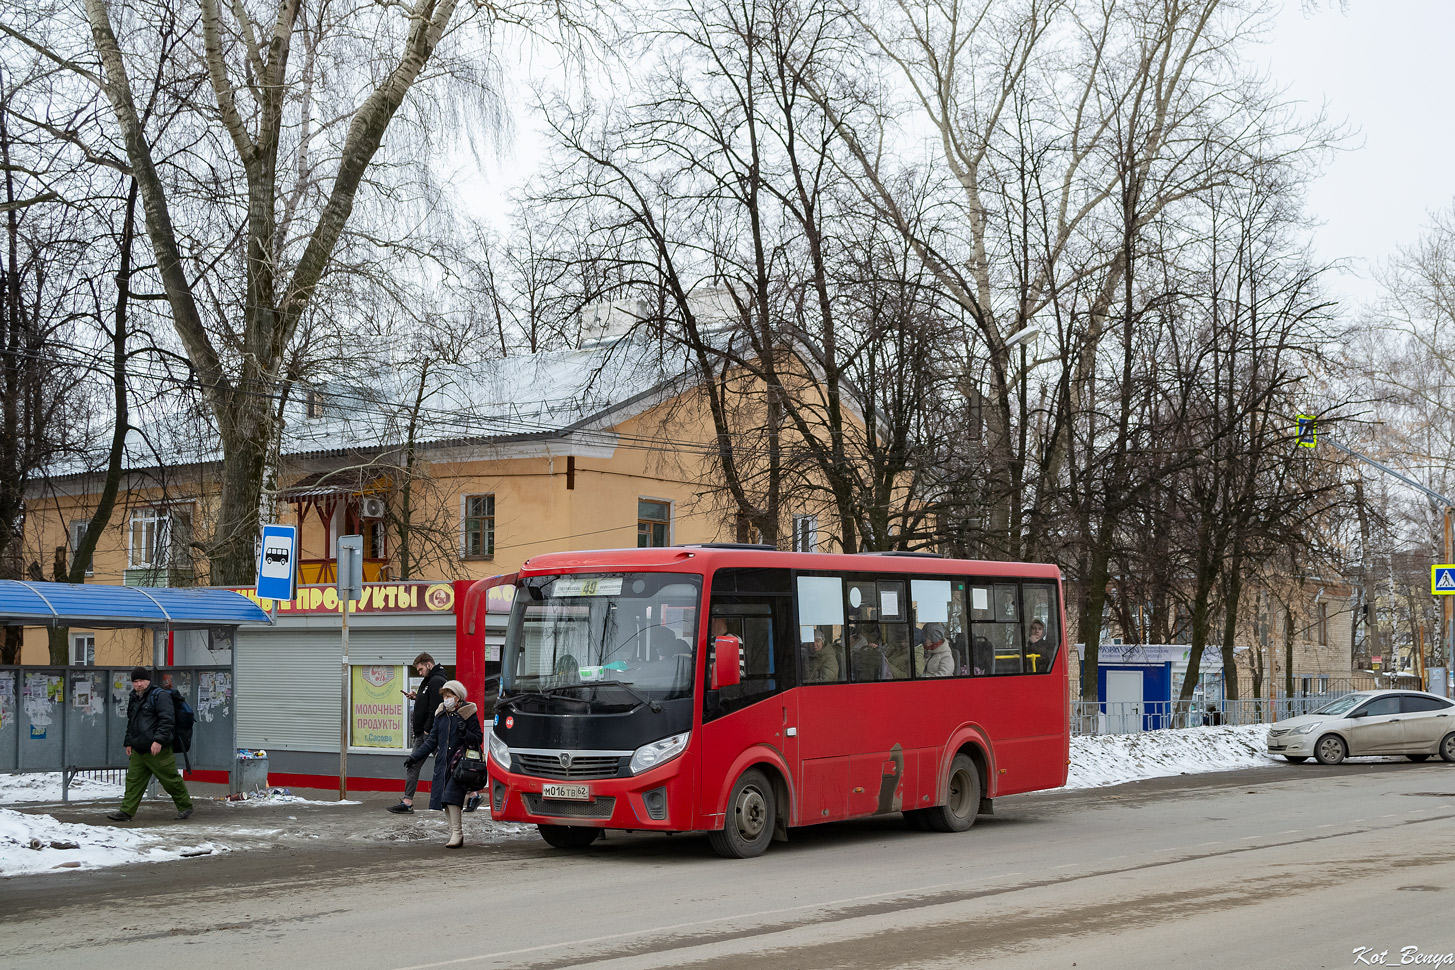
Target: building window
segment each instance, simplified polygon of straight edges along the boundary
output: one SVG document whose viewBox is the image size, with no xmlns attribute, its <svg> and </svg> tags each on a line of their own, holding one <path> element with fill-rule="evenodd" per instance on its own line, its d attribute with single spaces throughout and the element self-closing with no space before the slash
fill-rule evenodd
<svg viewBox="0 0 1455 970">
<path fill-rule="evenodd" d="M 493 494 L 469 495 L 463 497 L 463 523 L 462 556 L 468 559 L 487 559 L 494 556 L 494 539 L 495 498 Z"/>
<path fill-rule="evenodd" d="M 70 522 L 70 551 L 72 555 L 73 561 L 91 521 L 89 519 Z M 87 562 L 84 575 L 88 577 L 94 576 L 94 553 L 92 559 Z"/>
<path fill-rule="evenodd" d="M 1316 643 L 1323 645 L 1328 643 L 1328 611 L 1327 604 L 1320 603 L 1317 605 L 1316 622 Z"/>
<path fill-rule="evenodd" d="M 95 664 L 95 634 L 70 634 L 70 664 L 77 666 L 91 666 Z"/>
<path fill-rule="evenodd" d="M 365 521 L 362 528 L 366 558 L 377 559 L 387 559 L 386 527 L 384 522 L 376 520 Z"/>
<path fill-rule="evenodd" d="M 128 560 L 130 568 L 176 567 L 191 564 L 188 549 L 191 532 L 190 514 L 182 509 L 162 507 L 150 507 L 132 511 L 129 527 Z"/>
<path fill-rule="evenodd" d="M 796 513 L 793 517 L 793 527 L 792 550 L 798 552 L 817 552 L 817 521 L 816 516 Z"/>
<path fill-rule="evenodd" d="M 310 388 L 306 390 L 304 410 L 306 419 L 321 419 L 324 415 L 324 394 L 319 390 Z"/>
<path fill-rule="evenodd" d="M 638 499 L 638 547 L 657 547 L 669 545 L 670 506 L 668 502 Z"/>
</svg>

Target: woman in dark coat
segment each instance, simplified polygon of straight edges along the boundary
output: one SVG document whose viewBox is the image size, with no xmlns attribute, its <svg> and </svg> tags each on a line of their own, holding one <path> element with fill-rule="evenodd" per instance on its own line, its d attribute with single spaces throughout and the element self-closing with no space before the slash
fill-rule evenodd
<svg viewBox="0 0 1455 970">
<path fill-rule="evenodd" d="M 446 848 L 457 848 L 463 845 L 462 811 L 467 794 L 464 786 L 453 778 L 453 770 L 467 749 L 482 752 L 483 732 L 475 704 L 467 703 L 466 688 L 459 681 L 451 680 L 440 689 L 441 703 L 436 712 L 432 729 L 410 755 L 410 761 L 419 762 L 433 752 L 435 756 L 429 808 L 445 810 L 451 833 Z"/>
</svg>

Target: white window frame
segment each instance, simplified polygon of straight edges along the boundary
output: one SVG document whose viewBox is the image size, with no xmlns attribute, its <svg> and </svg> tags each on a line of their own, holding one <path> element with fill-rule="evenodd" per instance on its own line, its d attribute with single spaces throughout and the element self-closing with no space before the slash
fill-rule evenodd
<svg viewBox="0 0 1455 970">
<path fill-rule="evenodd" d="M 154 505 L 132 510 L 127 526 L 128 569 L 151 569 L 166 568 L 176 565 L 173 561 L 173 523 L 185 513 L 190 523 L 191 514 L 190 506 L 180 504 L 176 505 Z M 140 560 L 136 535 L 138 524 L 146 525 L 149 521 L 155 530 L 151 544 L 153 553 L 160 549 L 160 561 L 155 562 Z"/>
<path fill-rule="evenodd" d="M 70 538 L 70 550 L 73 560 L 91 520 L 85 519 L 71 521 L 69 530 Z M 87 565 L 84 575 L 88 577 L 94 576 L 94 550 L 91 560 Z"/>
<path fill-rule="evenodd" d="M 69 637 L 69 661 L 71 666 L 95 666 L 95 633 L 76 633 L 72 632 Z"/>
<path fill-rule="evenodd" d="M 792 526 L 792 550 L 798 552 L 817 552 L 817 540 L 818 524 L 816 515 L 803 513 L 793 515 Z"/>
</svg>

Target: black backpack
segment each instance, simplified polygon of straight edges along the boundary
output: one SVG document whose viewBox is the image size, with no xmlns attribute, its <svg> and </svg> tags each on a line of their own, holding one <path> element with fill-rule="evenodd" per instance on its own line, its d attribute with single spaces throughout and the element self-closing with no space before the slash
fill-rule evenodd
<svg viewBox="0 0 1455 970">
<path fill-rule="evenodd" d="M 196 718 L 194 710 L 178 689 L 162 687 L 161 692 L 170 694 L 173 705 L 174 721 L 174 733 L 171 747 L 175 753 L 185 754 L 190 750 Z"/>
</svg>

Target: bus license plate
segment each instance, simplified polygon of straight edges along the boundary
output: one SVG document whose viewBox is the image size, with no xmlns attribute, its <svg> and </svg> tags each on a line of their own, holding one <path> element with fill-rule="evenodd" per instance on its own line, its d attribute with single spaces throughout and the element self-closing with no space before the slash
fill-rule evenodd
<svg viewBox="0 0 1455 970">
<path fill-rule="evenodd" d="M 592 796 L 589 786 L 583 785 L 561 784 L 544 784 L 542 791 L 543 798 L 580 801 L 590 801 Z"/>
</svg>

